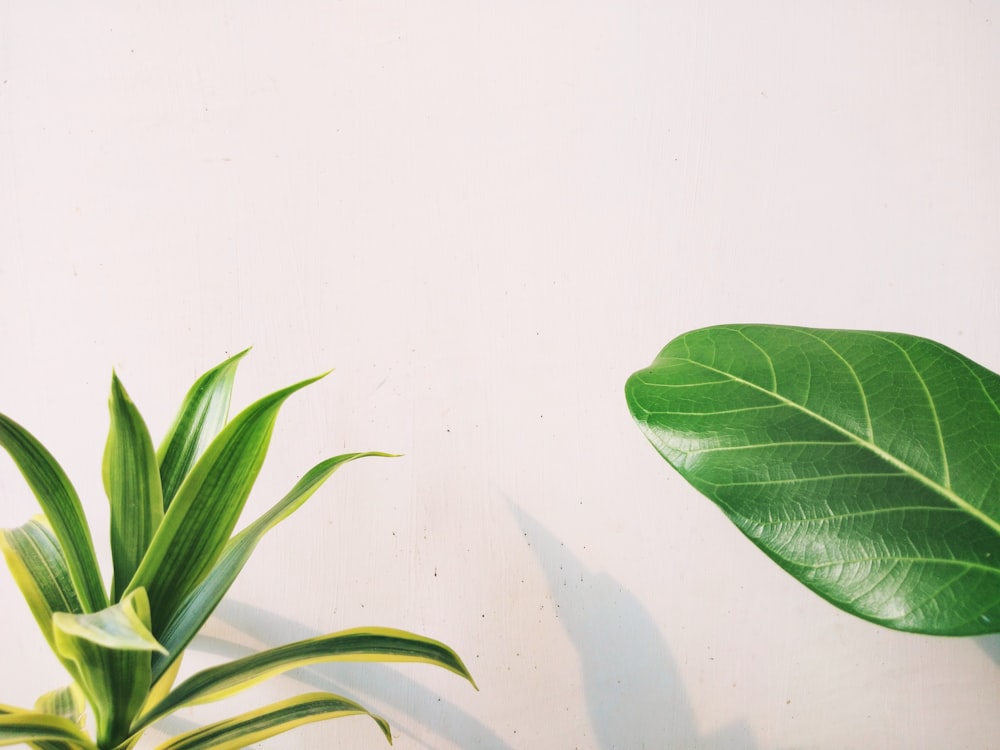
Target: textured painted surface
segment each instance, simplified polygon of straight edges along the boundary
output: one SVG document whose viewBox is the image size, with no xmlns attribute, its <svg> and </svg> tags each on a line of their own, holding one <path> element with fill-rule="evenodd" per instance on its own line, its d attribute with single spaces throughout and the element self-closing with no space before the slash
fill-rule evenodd
<svg viewBox="0 0 1000 750">
<path fill-rule="evenodd" d="M 391 624 L 440 637 L 464 656 L 482 691 L 420 668 L 316 668 L 298 676 L 308 687 L 345 691 L 383 711 L 397 730 L 396 748 L 704 748 L 983 747 L 999 734 L 1000 640 L 937 640 L 894 633 L 848 618 L 786 577 L 662 463 L 631 423 L 622 393 L 625 378 L 673 335 L 708 324 L 738 321 L 909 331 L 944 342 L 994 370 L 1000 366 L 996 280 L 1000 274 L 1000 109 L 994 89 L 1000 58 L 997 4 L 918 2 L 879 5 L 814 3 L 424 3 L 173 4 L 0 7 L 0 410 L 26 424 L 59 457 L 98 525 L 108 514 L 99 475 L 113 365 L 159 439 L 189 380 L 222 357 L 255 345 L 234 401 L 335 366 L 314 399 L 286 406 L 249 511 L 262 511 L 286 490 L 285 478 L 338 451 L 375 449 L 405 453 L 405 458 L 350 467 L 259 550 L 202 644 L 206 658 L 356 625 Z M 0 655 L 18 679 L 0 684 L 3 702 L 28 703 L 63 678 L 22 607 L 8 606 Z M 267 747 L 378 746 L 377 731 L 360 720 L 308 727 Z M 0 462 L 0 525 L 18 525 L 36 511 L 9 462 Z M 321 602 L 281 581 L 298 569 L 326 593 Z M 247 695 L 247 706 L 286 695 L 280 681 Z M 16 601 L 12 582 L 0 575 L 0 601 Z"/>
</svg>

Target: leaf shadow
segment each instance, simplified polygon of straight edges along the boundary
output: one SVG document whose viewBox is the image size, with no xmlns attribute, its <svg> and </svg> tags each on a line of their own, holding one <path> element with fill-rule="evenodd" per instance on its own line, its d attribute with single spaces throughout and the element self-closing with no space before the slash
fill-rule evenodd
<svg viewBox="0 0 1000 750">
<path fill-rule="evenodd" d="M 977 638 L 977 643 L 996 664 L 1000 665 L 1000 634 L 994 634 Z"/>
<path fill-rule="evenodd" d="M 365 704 L 378 704 L 378 712 L 386 714 L 395 734 L 404 733 L 419 745 L 429 748 L 434 746 L 419 738 L 427 732 L 460 746 L 466 746 L 471 738 L 475 738 L 475 746 L 484 750 L 515 750 L 478 719 L 398 670 L 381 663 L 353 663 L 321 664 L 299 668 L 289 673 L 292 677 L 316 689 L 340 694 Z M 258 641 L 269 648 L 324 635 L 295 621 L 257 606 L 225 598 L 215 610 L 213 617 Z M 192 643 L 193 648 L 228 659 L 249 655 L 252 650 L 229 641 L 200 634 Z M 435 715 L 446 715 L 448 720 L 433 724 L 420 718 Z M 428 732 L 416 731 L 423 726 Z"/>
<path fill-rule="evenodd" d="M 165 740 L 199 728 L 201 724 L 175 714 L 171 714 L 155 722 L 148 732 L 140 741 L 136 748 L 156 747 Z M 155 745 L 152 744 L 154 736 L 158 738 Z"/>
<path fill-rule="evenodd" d="M 544 569 L 559 619 L 578 654 L 582 670 L 588 710 L 599 750 L 672 747 L 690 750 L 753 750 L 757 747 L 748 727 L 738 722 L 706 737 L 699 733 L 694 714 L 670 652 L 653 616 L 622 583 L 607 574 L 590 571 L 559 539 L 525 511 L 511 502 L 511 507 L 529 546 Z"/>
</svg>

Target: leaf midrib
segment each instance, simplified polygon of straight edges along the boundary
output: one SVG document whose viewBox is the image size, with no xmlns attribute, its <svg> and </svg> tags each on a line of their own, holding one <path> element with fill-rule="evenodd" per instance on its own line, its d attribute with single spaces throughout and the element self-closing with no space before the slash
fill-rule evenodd
<svg viewBox="0 0 1000 750">
<path fill-rule="evenodd" d="M 993 576 L 998 575 L 998 570 L 987 565 L 966 560 L 936 557 L 912 556 L 886 554 L 835 560 L 819 563 L 805 563 L 797 561 L 788 561 L 793 565 L 804 570 L 822 570 L 845 566 L 854 566 L 868 563 L 889 561 L 899 563 L 909 563 L 958 567 L 965 571 L 978 570 Z"/>
<path fill-rule="evenodd" d="M 862 438 L 823 416 L 799 404 L 776 392 L 769 390 L 736 375 L 689 358 L 674 356 L 673 359 L 693 365 L 721 375 L 733 381 L 770 396 L 808 416 L 815 419 L 839 433 L 858 445 L 869 450 L 914 479 L 939 494 L 959 508 L 977 519 L 1000 536 L 1000 522 L 992 518 L 961 497 L 950 488 L 939 483 L 870 441 Z M 646 383 L 653 387 L 657 384 Z"/>
</svg>

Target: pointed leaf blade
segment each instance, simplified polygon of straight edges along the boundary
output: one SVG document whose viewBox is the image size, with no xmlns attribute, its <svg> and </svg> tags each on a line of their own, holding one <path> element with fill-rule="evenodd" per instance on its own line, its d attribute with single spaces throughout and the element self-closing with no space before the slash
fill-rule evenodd
<svg viewBox="0 0 1000 750">
<path fill-rule="evenodd" d="M 42 731 L 32 735 L 33 739 L 25 739 L 26 744 L 34 750 L 77 750 L 92 747 L 89 738 L 85 738 L 88 744 L 83 745 L 76 741 L 69 741 L 65 739 L 52 739 L 49 735 L 53 728 L 47 725 Z M 35 711 L 0 704 L 0 715 L 13 714 L 36 718 L 40 715 L 45 716 L 44 712 Z M 20 730 L 12 726 L 8 728 L 12 733 L 5 742 L 0 737 L 0 745 L 7 744 L 19 744 L 13 733 Z"/>
<path fill-rule="evenodd" d="M 20 527 L 0 531 L 0 546 L 9 568 L 49 646 L 73 679 L 78 678 L 77 665 L 63 657 L 56 647 L 52 629 L 52 616 L 55 611 L 83 613 L 69 577 L 62 551 L 44 516 L 39 516 Z M 67 687 L 42 695 L 35 704 L 35 711 L 62 716 L 71 720 L 82 728 L 86 715 L 86 701 L 77 685 Z M 65 750 L 78 746 L 50 739 L 31 742 L 29 746 L 43 750 Z M 10 713 L 20 710 L 7 706 L 0 706 L 0 713 Z"/>
<path fill-rule="evenodd" d="M 109 402 L 110 426 L 103 463 L 103 479 L 111 507 L 111 547 L 114 572 L 111 601 L 118 601 L 124 588 L 132 579 L 163 517 L 163 498 L 158 464 L 148 429 L 138 410 L 126 392 L 117 375 L 113 375 Z"/>
<path fill-rule="evenodd" d="M 68 571 L 84 611 L 95 611 L 108 605 L 95 553 L 92 539 L 80 501 L 75 490 L 62 469 L 48 451 L 25 429 L 0 413 L 0 444 L 10 455 L 35 495 L 61 546 L 66 559 Z"/>
<path fill-rule="evenodd" d="M 392 740 L 389 725 L 384 719 L 371 713 L 357 703 L 333 694 L 317 692 L 306 694 L 251 712 L 186 733 L 158 746 L 157 750 L 237 750 L 311 722 L 361 715 L 369 716 L 375 721 L 390 744 Z"/>
<path fill-rule="evenodd" d="M 64 634 L 85 640 L 108 649 L 138 651 L 165 651 L 149 630 L 149 610 L 148 601 L 144 590 L 140 588 L 133 591 L 118 604 L 96 613 L 74 615 L 58 612 L 53 615 L 53 627 Z"/>
<path fill-rule="evenodd" d="M 86 750 L 98 750 L 97 746 L 72 722 L 63 717 L 33 712 L 15 712 L 11 713 L 0 713 L 0 746 L 15 745 L 25 743 L 38 744 L 45 747 L 48 742 L 65 743 L 68 747 Z"/>
<path fill-rule="evenodd" d="M 260 540 L 267 532 L 302 506 L 339 467 L 351 461 L 370 456 L 389 457 L 393 455 L 374 451 L 339 455 L 321 462 L 307 472 L 286 495 L 267 512 L 229 541 L 218 561 L 204 581 L 184 600 L 174 617 L 161 633 L 160 641 L 167 650 L 169 656 L 155 655 L 153 661 L 153 676 L 156 681 L 183 651 L 207 620 L 239 574 Z"/>
<path fill-rule="evenodd" d="M 473 679 L 460 658 L 452 649 L 437 641 L 404 631 L 386 628 L 361 628 L 343 631 L 274 648 L 198 672 L 176 687 L 167 698 L 141 717 L 134 728 L 139 729 L 186 705 L 209 702 L 234 694 L 264 680 L 292 669 L 318 663 L 341 661 L 358 662 L 415 662 L 439 666 L 463 677 L 475 686 Z"/>
<path fill-rule="evenodd" d="M 157 453 L 159 463 L 164 504 L 164 510 L 168 507 L 187 474 L 210 443 L 222 429 L 228 417 L 231 396 L 237 364 L 250 349 L 246 349 L 221 363 L 200 376 L 188 391 L 176 418 L 163 441 Z"/>
<path fill-rule="evenodd" d="M 53 613 L 60 612 L 83 614 L 72 585 L 62 552 L 54 535 L 42 515 L 19 528 L 0 531 L 0 547 L 16 582 L 22 592 L 41 631 L 53 652 L 73 679 L 78 679 L 77 664 L 63 657 L 56 645 L 52 625 Z M 35 711 L 59 715 L 72 719 L 83 728 L 81 721 L 85 714 L 86 704 L 79 688 L 75 685 L 40 696 Z M 41 750 L 66 750 L 66 743 L 49 740 L 29 743 Z M 9 707 L 0 707 L 0 712 L 10 712 Z"/>
<path fill-rule="evenodd" d="M 292 393 L 318 380 L 319 376 L 282 389 L 249 406 L 228 424 L 212 443 L 181 485 L 128 589 L 146 588 L 150 600 L 154 633 L 159 633 L 175 614 L 180 604 L 209 571 L 221 553 L 233 530 L 263 462 L 279 408 Z"/>
<path fill-rule="evenodd" d="M 685 334 L 667 345 L 651 366 L 632 375 L 625 388 L 628 405 L 641 430 L 661 454 L 692 485 L 716 503 L 749 538 L 791 574 L 844 611 L 896 629 L 943 635 L 967 635 L 1000 632 L 1000 377 L 953 350 L 929 340 L 903 334 L 764 326 L 718 326 Z"/>
<path fill-rule="evenodd" d="M 165 698 L 172 689 L 180 670 L 183 660 L 183 651 L 178 654 L 169 654 L 165 656 L 160 653 L 152 653 L 152 673 L 151 678 L 152 686 L 145 700 L 142 713 L 146 712 Z M 156 669 L 157 659 L 169 659 L 169 664 L 164 668 Z"/>
<path fill-rule="evenodd" d="M 83 610 L 72 584 L 64 555 L 54 534 L 40 516 L 19 527 L 0 531 L 0 547 L 14 579 L 21 591 L 43 635 L 51 647 L 55 650 L 52 627 L 52 617 L 55 612 L 82 614 Z"/>
</svg>

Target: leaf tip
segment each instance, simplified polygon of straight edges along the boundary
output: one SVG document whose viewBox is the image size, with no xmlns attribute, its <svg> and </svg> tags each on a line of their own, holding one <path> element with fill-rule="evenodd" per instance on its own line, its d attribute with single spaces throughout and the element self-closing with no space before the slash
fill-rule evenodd
<svg viewBox="0 0 1000 750">
<path fill-rule="evenodd" d="M 112 406 L 117 402 L 127 404 L 133 403 L 129 395 L 115 369 L 112 369 L 111 392 L 108 399 Z"/>
<path fill-rule="evenodd" d="M 332 368 L 319 374 L 306 379 L 290 387 L 293 391 L 315 383 L 325 378 L 335 370 Z"/>
</svg>

